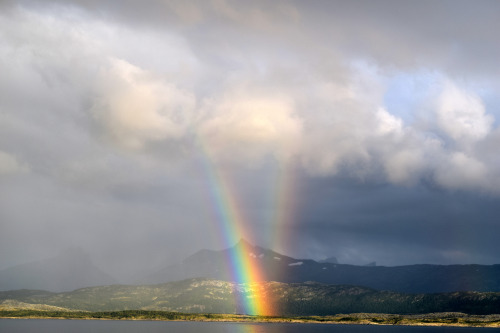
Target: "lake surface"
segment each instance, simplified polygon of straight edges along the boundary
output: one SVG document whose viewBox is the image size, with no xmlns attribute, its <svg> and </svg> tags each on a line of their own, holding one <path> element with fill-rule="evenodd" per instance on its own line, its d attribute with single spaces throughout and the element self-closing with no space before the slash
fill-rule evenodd
<svg viewBox="0 0 500 333">
<path fill-rule="evenodd" d="M 0 319 L 0 333 L 23 333 L 27 332 L 48 333 L 58 332 L 85 333 L 89 332 L 96 333 L 118 333 L 155 332 L 196 333 L 219 333 L 224 332 L 247 333 L 301 333 L 305 332 L 318 333 L 330 332 L 339 333 L 400 333 L 404 332 L 415 333 L 486 333 L 500 332 L 499 328 L 473 328 L 451 327 L 433 327 L 399 326 L 350 325 L 312 324 L 269 323 L 265 324 L 200 322 L 136 321 L 80 320 L 23 319 L 22 319 Z"/>
</svg>

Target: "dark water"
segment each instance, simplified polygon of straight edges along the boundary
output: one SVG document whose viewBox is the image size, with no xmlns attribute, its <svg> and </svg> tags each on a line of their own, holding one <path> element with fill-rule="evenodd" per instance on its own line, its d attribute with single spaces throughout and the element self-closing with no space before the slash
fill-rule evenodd
<svg viewBox="0 0 500 333">
<path fill-rule="evenodd" d="M 384 332 L 393 333 L 407 332 L 412 333 L 487 333 L 500 332 L 498 328 L 427 327 L 354 325 L 305 324 L 292 324 L 280 323 L 262 324 L 199 322 L 171 322 L 149 321 L 116 321 L 94 320 L 60 320 L 38 319 L 0 319 L 0 333 L 6 333 L 35 332 L 39 333 L 58 332 L 85 333 L 89 332 L 96 333 L 126 333 L 145 332 L 206 333 L 234 332 L 239 333 L 301 333 L 305 332 L 318 333 L 328 332 L 345 333 L 380 333 Z"/>
</svg>

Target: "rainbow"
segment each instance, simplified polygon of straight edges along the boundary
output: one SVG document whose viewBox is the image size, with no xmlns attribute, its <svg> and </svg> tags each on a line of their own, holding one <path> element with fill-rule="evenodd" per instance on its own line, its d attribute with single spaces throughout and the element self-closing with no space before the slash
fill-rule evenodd
<svg viewBox="0 0 500 333">
<path fill-rule="evenodd" d="M 294 195 L 297 191 L 296 176 L 295 170 L 292 163 L 285 161 L 278 161 L 274 173 L 273 181 L 269 181 L 270 187 L 268 192 L 272 195 L 269 199 L 269 206 L 268 210 L 270 214 L 268 218 L 268 224 L 270 228 L 268 235 L 267 243 L 272 244 L 274 249 L 280 253 L 286 252 L 286 246 L 283 242 L 291 243 L 293 236 L 286 233 L 290 228 L 297 205 L 297 201 Z"/>
<path fill-rule="evenodd" d="M 242 296 L 241 302 L 243 307 L 242 311 L 247 314 L 254 315 L 273 315 L 273 308 L 271 302 L 266 296 L 265 290 L 260 282 L 265 280 L 263 273 L 255 257 L 250 255 L 252 250 L 246 242 L 239 242 L 242 238 L 250 236 L 249 230 L 245 228 L 249 225 L 244 216 L 237 201 L 236 192 L 231 189 L 228 180 L 222 176 L 221 169 L 217 167 L 211 157 L 210 151 L 202 139 L 198 138 L 198 142 L 202 155 L 202 162 L 206 177 L 209 182 L 210 193 L 216 213 L 223 239 L 224 244 L 228 246 L 232 246 L 237 243 L 240 245 L 235 247 L 235 251 L 228 251 L 229 255 L 229 263 L 232 280 L 239 284 L 240 291 Z"/>
</svg>

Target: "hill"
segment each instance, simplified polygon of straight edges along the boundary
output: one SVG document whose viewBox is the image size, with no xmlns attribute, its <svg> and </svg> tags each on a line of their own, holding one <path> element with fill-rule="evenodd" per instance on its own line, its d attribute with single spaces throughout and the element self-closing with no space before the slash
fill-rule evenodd
<svg viewBox="0 0 500 333">
<path fill-rule="evenodd" d="M 69 292 L 57 293 L 24 290 L 0 292 L 0 305 L 6 302 L 20 302 L 75 310 L 96 311 L 147 310 L 175 311 L 193 313 L 242 313 L 243 306 L 240 301 L 249 295 L 249 289 L 259 289 L 273 305 L 276 315 L 331 315 L 341 313 L 357 313 L 418 314 L 436 312 L 460 312 L 470 314 L 488 314 L 497 313 L 500 308 L 500 293 L 461 292 L 433 294 L 405 294 L 386 291 L 378 291 L 370 288 L 346 285 L 328 285 L 317 283 L 293 283 L 265 282 L 248 285 L 210 279 L 190 279 L 165 284 L 133 286 L 118 285 L 84 288 Z"/>
</svg>

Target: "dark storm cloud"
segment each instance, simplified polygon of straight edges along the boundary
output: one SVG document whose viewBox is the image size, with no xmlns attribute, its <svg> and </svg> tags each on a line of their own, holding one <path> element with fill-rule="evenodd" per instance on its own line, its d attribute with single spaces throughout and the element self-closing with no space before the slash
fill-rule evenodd
<svg viewBox="0 0 500 333">
<path fill-rule="evenodd" d="M 389 185 L 352 184 L 334 179 L 323 179 L 319 181 L 309 181 L 303 193 L 303 207 L 298 218 L 301 222 L 294 231 L 302 238 L 310 238 L 313 247 L 306 242 L 301 250 L 318 259 L 336 255 L 341 263 L 364 264 L 374 261 L 382 265 L 399 265 L 425 262 L 430 263 L 475 263 L 491 264 L 499 262 L 496 254 L 500 249 L 495 235 L 498 231 L 497 219 L 500 213 L 498 206 L 498 199 L 491 196 L 431 189 L 422 184 L 412 188 L 400 188 Z"/>
<path fill-rule="evenodd" d="M 20 1 L 0 2 L 0 218 L 0 267 L 56 254 L 65 247 L 77 245 L 91 252 L 96 261 L 116 274 L 132 276 L 135 269 L 146 269 L 179 259 L 203 247 L 219 249 L 226 245 L 216 243 L 220 233 L 204 164 L 207 152 L 242 202 L 240 209 L 250 218 L 257 243 L 274 248 L 269 232 L 273 229 L 275 210 L 288 210 L 291 220 L 280 225 L 282 233 L 298 239 L 279 248 L 296 256 L 337 256 L 340 261 L 358 263 L 377 261 L 382 264 L 475 262 L 494 263 L 499 249 L 493 237 L 499 230 L 495 222 L 500 184 L 498 117 L 500 44 L 498 38 L 500 5 L 495 1 L 365 1 L 158 1 Z M 291 173 L 294 185 L 280 183 L 280 175 Z"/>
</svg>

